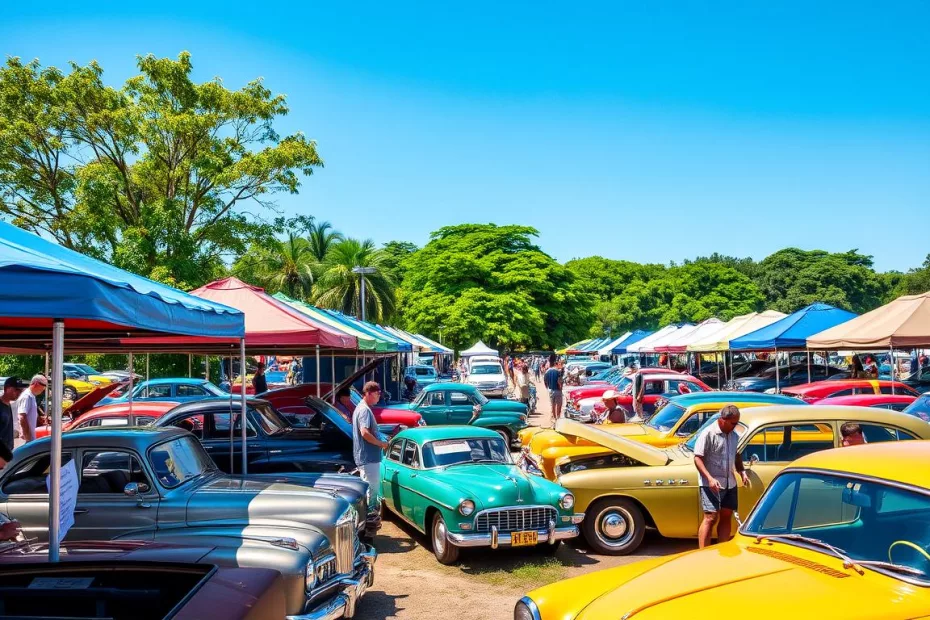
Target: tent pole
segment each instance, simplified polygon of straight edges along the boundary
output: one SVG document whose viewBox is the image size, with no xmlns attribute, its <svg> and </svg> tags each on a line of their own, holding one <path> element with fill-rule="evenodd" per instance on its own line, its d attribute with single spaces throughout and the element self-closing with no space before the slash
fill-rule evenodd
<svg viewBox="0 0 930 620">
<path fill-rule="evenodd" d="M 210 359 L 209 355 L 205 355 L 205 380 L 208 381 L 210 380 Z"/>
<path fill-rule="evenodd" d="M 131 351 L 128 358 L 129 362 L 129 377 L 130 379 L 128 389 L 129 415 L 132 416 L 133 403 L 134 381 L 134 355 Z"/>
<path fill-rule="evenodd" d="M 825 375 L 825 379 L 829 374 L 829 362 L 828 351 L 824 351 L 824 359 Z"/>
<path fill-rule="evenodd" d="M 49 401 L 50 397 L 49 391 L 47 388 L 44 393 L 44 408 L 47 416 L 50 411 Z M 45 364 L 44 371 L 46 379 L 47 379 L 51 376 L 49 372 L 49 354 L 50 353 L 46 352 L 45 357 Z"/>
<path fill-rule="evenodd" d="M 246 358 L 246 344 L 243 337 L 240 341 L 240 360 L 242 375 L 241 406 L 240 410 L 241 428 L 242 456 L 242 475 L 247 474 L 247 421 L 246 417 L 247 411 L 247 404 L 245 380 Z"/>
<path fill-rule="evenodd" d="M 402 354 L 399 352 L 397 352 L 397 374 L 398 378 L 397 387 L 397 399 L 400 403 L 401 399 L 401 386 L 402 380 L 403 375 L 401 373 L 402 369 L 401 366 Z"/>
<path fill-rule="evenodd" d="M 228 360 L 229 365 L 228 376 L 228 380 L 230 384 L 229 395 L 229 422 L 230 426 L 229 433 L 229 442 L 230 474 L 234 475 L 235 462 L 234 457 L 234 415 L 232 414 L 233 408 L 234 370 L 233 372 L 233 357 L 229 355 Z M 243 374 L 241 385 L 241 390 L 244 395 L 245 392 L 245 379 Z M 222 357 L 221 359 L 221 367 L 222 365 Z"/>
<path fill-rule="evenodd" d="M 728 352 L 729 353 L 730 367 L 730 380 L 734 380 L 733 371 L 733 354 L 732 350 Z M 726 364 L 727 352 L 726 353 L 725 351 L 724 356 L 724 361 Z"/>
<path fill-rule="evenodd" d="M 56 379 L 52 381 L 51 414 L 51 444 L 49 486 L 50 507 L 49 512 L 49 547 L 48 554 L 50 562 L 58 562 L 60 547 L 60 504 L 61 462 L 62 458 L 61 447 L 61 420 L 63 385 L 63 356 L 64 322 L 57 318 L 53 323 L 52 330 L 52 376 Z"/>
<path fill-rule="evenodd" d="M 146 352 L 146 381 L 149 381 L 150 377 L 150 354 Z"/>
<path fill-rule="evenodd" d="M 316 390 L 318 399 L 321 395 L 321 389 L 320 385 L 321 381 L 320 364 L 320 349 L 319 345 L 316 345 Z"/>
<path fill-rule="evenodd" d="M 776 393 L 780 393 L 780 380 L 778 360 L 778 354 L 777 347 L 775 347 L 774 352 L 776 373 Z"/>
<path fill-rule="evenodd" d="M 721 389 L 721 385 L 720 366 L 719 353 L 716 357 L 717 364 L 716 365 L 717 369 L 718 389 Z"/>
<path fill-rule="evenodd" d="M 334 351 L 331 355 L 331 381 L 333 388 L 331 396 L 331 404 L 335 405 L 335 388 L 337 383 L 335 379 L 335 356 Z"/>
<path fill-rule="evenodd" d="M 893 346 L 890 346 L 889 349 L 890 357 L 889 362 L 890 360 L 891 374 L 891 381 L 892 395 L 895 395 L 895 387 L 894 383 L 895 379 L 895 366 L 894 353 Z"/>
<path fill-rule="evenodd" d="M 188 354 L 188 378 L 192 378 L 192 354 Z"/>
<path fill-rule="evenodd" d="M 809 384 L 812 380 L 811 373 L 811 354 L 810 350 L 808 350 L 807 359 L 807 365 L 808 382 Z"/>
</svg>

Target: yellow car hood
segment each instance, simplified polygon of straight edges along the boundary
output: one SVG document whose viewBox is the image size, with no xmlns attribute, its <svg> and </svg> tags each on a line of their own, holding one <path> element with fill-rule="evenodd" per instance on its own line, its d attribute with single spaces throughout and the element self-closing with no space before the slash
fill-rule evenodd
<svg viewBox="0 0 930 620">
<path fill-rule="evenodd" d="M 607 432 L 597 425 L 587 425 L 568 419 L 562 418 L 557 421 L 555 430 L 560 433 L 581 438 L 632 458 L 646 465 L 655 466 L 662 466 L 667 464 L 671 459 L 667 452 L 644 443 L 639 442 L 628 439 L 618 434 Z"/>
<path fill-rule="evenodd" d="M 653 620 L 672 618 L 735 618 L 750 617 L 754 620 L 816 617 L 853 619 L 876 618 L 910 618 L 926 615 L 930 595 L 922 589 L 866 569 L 864 576 L 842 566 L 842 561 L 833 557 L 784 544 L 764 542 L 741 545 L 730 543 L 683 554 L 648 569 L 590 602 L 575 618 L 587 620 L 614 618 Z"/>
</svg>

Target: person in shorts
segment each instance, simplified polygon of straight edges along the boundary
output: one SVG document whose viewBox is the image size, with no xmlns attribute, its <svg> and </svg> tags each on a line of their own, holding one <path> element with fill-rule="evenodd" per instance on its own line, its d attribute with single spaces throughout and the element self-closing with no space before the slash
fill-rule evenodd
<svg viewBox="0 0 930 620">
<path fill-rule="evenodd" d="M 732 516 L 738 505 L 737 477 L 741 479 L 744 486 L 748 487 L 750 483 L 741 458 L 737 451 L 739 436 L 735 431 L 740 419 L 740 411 L 734 404 L 727 404 L 720 411 L 720 415 L 715 424 L 711 424 L 697 439 L 694 452 L 694 461 L 699 473 L 700 495 L 702 509 L 704 516 L 698 532 L 699 547 L 703 548 L 711 543 L 712 531 L 716 524 L 718 542 L 726 542 L 731 538 Z"/>
<path fill-rule="evenodd" d="M 563 404 L 562 381 L 562 372 L 563 364 L 562 360 L 557 360 L 554 366 L 547 370 L 543 378 L 544 384 L 549 391 L 553 425 L 561 416 Z"/>
</svg>

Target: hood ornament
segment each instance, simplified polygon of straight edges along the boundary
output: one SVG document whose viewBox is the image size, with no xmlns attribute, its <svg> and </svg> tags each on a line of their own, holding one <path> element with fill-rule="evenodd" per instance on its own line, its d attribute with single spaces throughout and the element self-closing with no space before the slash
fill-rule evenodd
<svg viewBox="0 0 930 620">
<path fill-rule="evenodd" d="M 509 475 L 504 478 L 513 483 L 517 492 L 517 496 L 516 503 L 523 503 L 522 492 L 519 484 L 516 478 Z"/>
</svg>

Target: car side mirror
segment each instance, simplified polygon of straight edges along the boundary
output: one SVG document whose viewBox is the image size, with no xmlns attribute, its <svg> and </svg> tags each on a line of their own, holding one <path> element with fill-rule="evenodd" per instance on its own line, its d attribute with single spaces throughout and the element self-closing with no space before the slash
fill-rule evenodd
<svg viewBox="0 0 930 620">
<path fill-rule="evenodd" d="M 760 459 L 758 455 L 754 453 L 750 456 L 748 464 L 748 467 L 751 468 L 752 466 L 760 461 Z"/>
<path fill-rule="evenodd" d="M 136 497 L 144 494 L 149 492 L 150 488 L 148 484 L 144 483 L 131 482 L 127 484 L 124 488 L 124 495 L 131 497 Z"/>
</svg>

